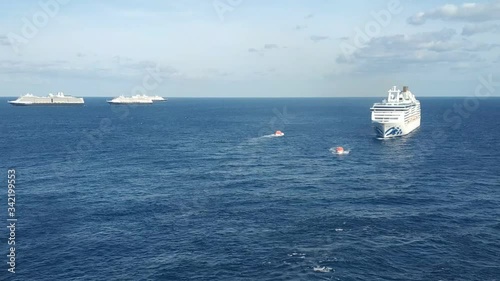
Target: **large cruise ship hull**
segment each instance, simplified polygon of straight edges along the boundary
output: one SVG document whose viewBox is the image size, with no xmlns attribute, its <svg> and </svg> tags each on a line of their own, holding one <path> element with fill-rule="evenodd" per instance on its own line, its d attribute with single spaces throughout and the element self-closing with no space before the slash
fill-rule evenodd
<svg viewBox="0 0 500 281">
<path fill-rule="evenodd" d="M 84 105 L 84 99 L 82 98 L 70 96 L 65 96 L 63 92 L 59 92 L 57 95 L 50 94 L 44 97 L 35 96 L 31 94 L 27 94 L 20 97 L 15 100 L 8 101 L 11 105 L 16 106 L 65 106 Z"/>
<path fill-rule="evenodd" d="M 375 132 L 378 138 L 390 138 L 402 136 L 406 135 L 418 128 L 420 125 L 420 119 L 418 119 L 408 123 L 387 123 L 373 122 L 374 126 Z"/>
<path fill-rule="evenodd" d="M 84 103 L 77 102 L 79 103 L 40 103 L 36 102 L 32 103 L 26 102 L 19 102 L 9 101 L 9 105 L 10 104 L 14 106 L 83 106 L 84 104 Z"/>
</svg>

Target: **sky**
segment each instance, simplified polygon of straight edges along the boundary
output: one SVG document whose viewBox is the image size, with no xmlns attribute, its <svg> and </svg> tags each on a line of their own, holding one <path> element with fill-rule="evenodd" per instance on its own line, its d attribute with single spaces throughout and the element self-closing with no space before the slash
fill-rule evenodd
<svg viewBox="0 0 500 281">
<path fill-rule="evenodd" d="M 129 0 L 87 1 L 65 0 L 0 1 L 0 96 L 18 96 L 28 92 L 39 95 L 62 91 L 69 95 L 109 97 L 121 95 L 146 94 L 170 97 L 382 97 L 394 85 L 408 85 L 417 96 L 473 96 L 480 77 L 488 77 L 498 89 L 493 95 L 500 94 L 500 0 L 470 2 L 433 0 L 411 1 L 398 0 L 346 1 L 322 0 Z"/>
</svg>

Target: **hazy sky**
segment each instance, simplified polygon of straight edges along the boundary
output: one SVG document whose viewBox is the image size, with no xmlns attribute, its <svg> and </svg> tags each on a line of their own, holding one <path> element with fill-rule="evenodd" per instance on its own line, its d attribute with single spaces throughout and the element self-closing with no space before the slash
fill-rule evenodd
<svg viewBox="0 0 500 281">
<path fill-rule="evenodd" d="M 0 1 L 0 96 L 17 96 L 29 92 L 39 95 L 60 91 L 77 96 L 106 96 L 129 95 L 141 91 L 171 97 L 246 97 L 250 96 L 269 97 L 385 96 L 386 90 L 393 85 L 408 85 L 417 96 L 472 95 L 478 83 L 478 75 L 492 75 L 494 81 L 500 81 L 500 0 L 471 2 L 431 0 L 421 1 L 402 1 L 264 0 L 190 0 L 126 1 L 26 0 L 28 1 Z"/>
</svg>

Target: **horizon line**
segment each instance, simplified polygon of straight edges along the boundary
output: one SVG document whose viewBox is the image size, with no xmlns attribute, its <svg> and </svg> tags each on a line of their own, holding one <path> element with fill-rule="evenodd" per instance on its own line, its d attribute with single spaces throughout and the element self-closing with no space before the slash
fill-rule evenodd
<svg viewBox="0 0 500 281">
<path fill-rule="evenodd" d="M 273 96 L 269 97 L 255 96 L 242 97 L 230 96 L 226 97 L 208 96 L 207 97 L 201 96 L 174 96 L 170 97 L 166 96 L 160 96 L 168 99 L 188 98 L 191 99 L 250 99 L 307 99 L 312 98 L 310 99 L 327 98 L 381 98 L 381 96 L 313 96 L 307 97 L 285 96 L 281 97 Z M 477 97 L 473 95 L 461 95 L 459 96 L 420 96 L 417 98 L 460 98 Z M 69 95 L 74 97 L 89 98 L 113 98 L 118 96 L 77 96 Z M 0 98 L 17 98 L 21 96 L 0 96 Z M 483 98 L 500 98 L 500 95 L 493 95 L 488 97 L 480 97 Z M 44 97 L 43 95 L 38 97 Z"/>
</svg>

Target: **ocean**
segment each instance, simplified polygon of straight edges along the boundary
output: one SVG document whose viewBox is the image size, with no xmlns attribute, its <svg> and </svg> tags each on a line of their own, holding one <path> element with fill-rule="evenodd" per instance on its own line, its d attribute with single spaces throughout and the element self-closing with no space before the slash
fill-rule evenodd
<svg viewBox="0 0 500 281">
<path fill-rule="evenodd" d="M 382 98 L 231 99 L 173 98 L 164 103 L 142 106 L 110 106 L 101 98 L 86 98 L 85 107 L 15 107 L 0 99 L 1 140 L 0 190 L 1 248 L 1 280 L 374 280 L 500 280 L 500 98 L 459 98 L 422 98 L 422 126 L 408 136 L 386 140 L 377 140 L 371 126 L 369 106 Z M 15 169 L 15 273 L 9 272 L 8 185 L 8 169 Z M 333 155 L 329 149 L 340 146 L 350 150 L 349 155 Z M 285 137 L 270 137 L 276 129 L 285 132 Z M 314 271 L 319 265 L 325 272 Z"/>
</svg>

